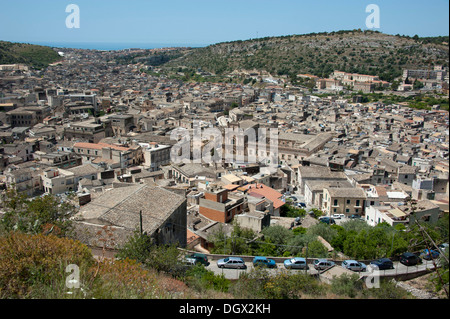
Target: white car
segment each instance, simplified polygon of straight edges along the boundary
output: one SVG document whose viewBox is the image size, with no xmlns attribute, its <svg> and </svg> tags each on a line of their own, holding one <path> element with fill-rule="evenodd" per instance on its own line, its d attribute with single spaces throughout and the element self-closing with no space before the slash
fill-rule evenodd
<svg viewBox="0 0 450 319">
<path fill-rule="evenodd" d="M 331 216 L 335 219 L 340 219 L 342 215 L 340 214 L 334 214 Z"/>
</svg>

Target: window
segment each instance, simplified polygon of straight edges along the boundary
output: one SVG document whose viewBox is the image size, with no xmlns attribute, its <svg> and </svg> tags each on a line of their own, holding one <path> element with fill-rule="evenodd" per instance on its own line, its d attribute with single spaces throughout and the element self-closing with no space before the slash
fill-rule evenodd
<svg viewBox="0 0 450 319">
<path fill-rule="evenodd" d="M 337 211 L 336 207 L 335 209 L 334 207 L 333 212 L 336 213 Z"/>
<path fill-rule="evenodd" d="M 374 201 L 370 201 L 370 205 L 372 206 L 376 204 L 375 203 Z"/>
<path fill-rule="evenodd" d="M 334 201 L 334 206 L 337 206 L 338 205 L 338 201 L 336 198 Z"/>
<path fill-rule="evenodd" d="M 348 198 L 347 203 L 348 204 L 350 204 L 350 200 Z"/>
<path fill-rule="evenodd" d="M 347 207 L 346 212 L 347 213 L 349 213 L 349 209 Z"/>
<path fill-rule="evenodd" d="M 360 206 L 360 200 L 356 200 L 356 206 Z"/>
</svg>

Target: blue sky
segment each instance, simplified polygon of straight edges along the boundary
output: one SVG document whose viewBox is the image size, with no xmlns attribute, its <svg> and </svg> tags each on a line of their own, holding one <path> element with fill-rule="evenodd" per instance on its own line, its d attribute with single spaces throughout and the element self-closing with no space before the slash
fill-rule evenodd
<svg viewBox="0 0 450 319">
<path fill-rule="evenodd" d="M 449 0 L 443 0 L 367 0 L 323 0 L 319 1 L 287 0 L 207 0 L 88 0 L 0 0 L 0 40 L 35 43 L 40 42 L 67 42 L 150 43 L 204 45 L 226 41 L 243 40 L 259 37 L 354 29 L 366 29 L 365 22 L 369 13 L 365 12 L 366 6 L 373 3 L 380 7 L 380 27 L 379 31 L 390 34 L 429 36 L 448 35 L 449 21 Z M 80 29 L 67 29 L 65 22 L 68 15 L 65 11 L 68 4 L 77 4 L 80 9 Z"/>
</svg>

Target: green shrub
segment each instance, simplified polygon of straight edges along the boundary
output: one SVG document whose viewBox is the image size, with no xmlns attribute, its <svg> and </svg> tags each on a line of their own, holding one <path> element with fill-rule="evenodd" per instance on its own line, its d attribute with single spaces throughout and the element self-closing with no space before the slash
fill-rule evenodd
<svg viewBox="0 0 450 319">
<path fill-rule="evenodd" d="M 92 266 L 95 262 L 90 249 L 86 246 L 78 242 L 69 239 L 61 238 L 52 235 L 46 236 L 41 234 L 35 235 L 29 235 L 17 232 L 12 232 L 0 238 L 0 298 L 26 298 L 36 293 L 35 287 L 50 286 L 56 281 L 66 278 L 69 274 L 65 272 L 66 267 L 71 264 L 75 264 L 81 269 L 86 269 Z"/>
<path fill-rule="evenodd" d="M 334 277 L 331 284 L 331 291 L 335 294 L 352 298 L 356 298 L 362 292 L 363 286 L 363 282 L 359 278 L 357 274 L 349 275 L 345 273 L 338 277 Z"/>
<path fill-rule="evenodd" d="M 204 266 L 199 264 L 193 267 L 187 271 L 186 276 L 186 281 L 189 286 L 199 291 L 204 291 L 208 289 L 213 289 L 217 291 L 226 292 L 229 290 L 230 285 L 230 281 L 225 278 L 224 274 L 216 275 L 213 271 L 207 270 Z"/>
</svg>

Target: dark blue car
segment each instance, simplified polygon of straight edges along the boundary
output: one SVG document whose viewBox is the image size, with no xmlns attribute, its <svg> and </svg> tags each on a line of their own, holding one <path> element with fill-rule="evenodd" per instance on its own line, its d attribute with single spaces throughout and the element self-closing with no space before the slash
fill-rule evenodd
<svg viewBox="0 0 450 319">
<path fill-rule="evenodd" d="M 382 258 L 371 262 L 370 265 L 375 268 L 379 270 L 394 269 L 394 266 L 392 261 L 388 258 Z"/>
</svg>

